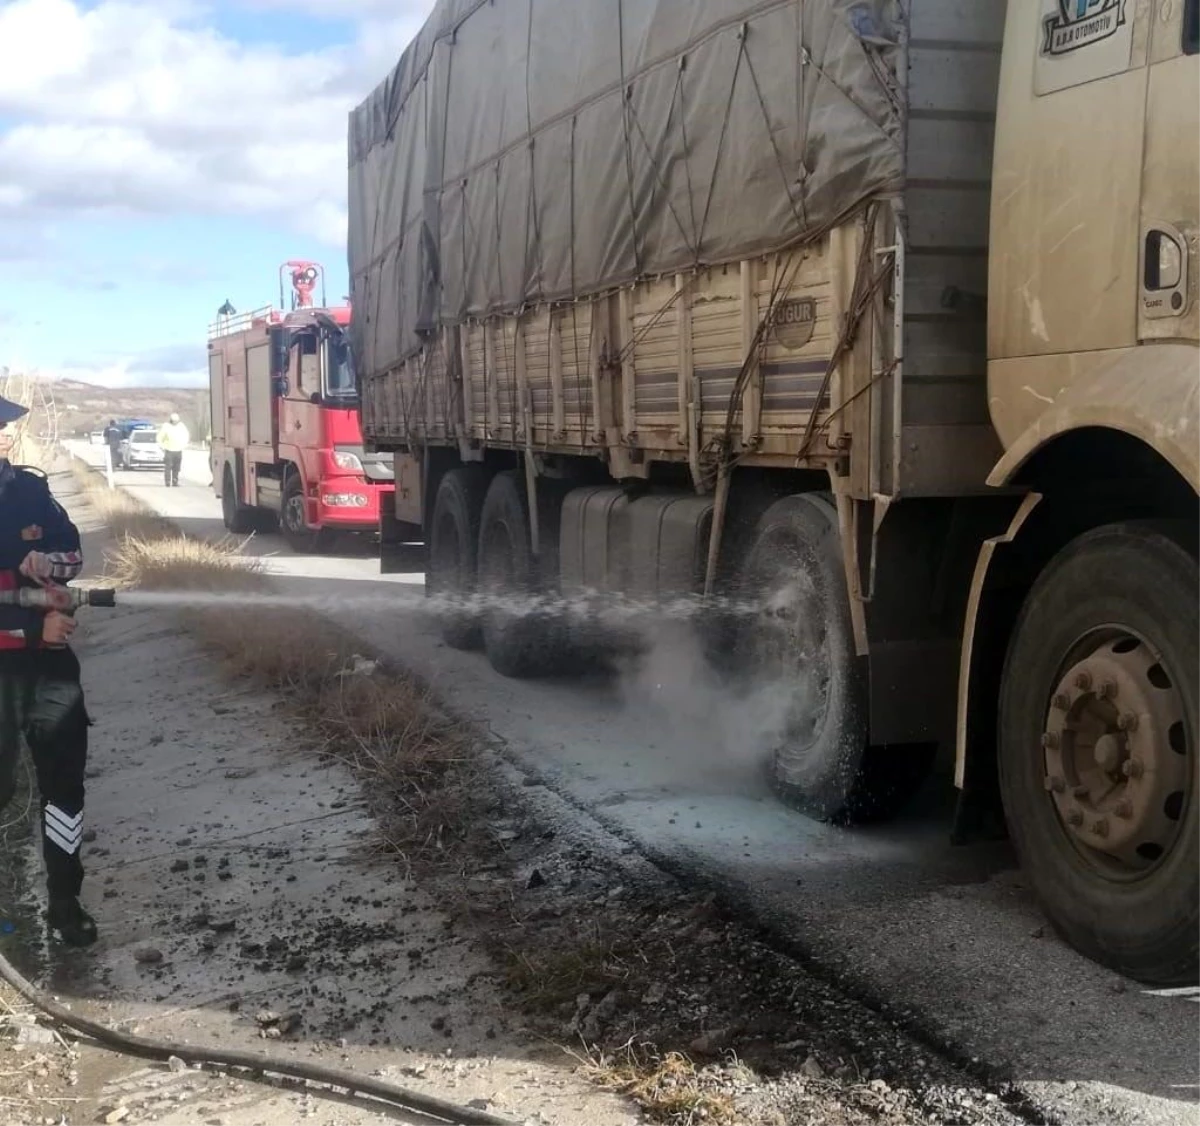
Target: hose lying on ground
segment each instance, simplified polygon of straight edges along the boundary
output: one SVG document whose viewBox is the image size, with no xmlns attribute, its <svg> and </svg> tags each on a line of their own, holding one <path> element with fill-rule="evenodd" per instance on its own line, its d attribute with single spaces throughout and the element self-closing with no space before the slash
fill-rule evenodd
<svg viewBox="0 0 1200 1126">
<path fill-rule="evenodd" d="M 213 1050 L 125 1034 L 73 1013 L 52 1000 L 23 977 L 4 956 L 0 953 L 0 977 L 35 1007 L 55 1022 L 112 1050 L 135 1057 L 166 1061 L 175 1056 L 186 1063 L 220 1068 L 244 1070 L 255 1074 L 269 1074 L 300 1081 L 309 1081 L 347 1090 L 353 1095 L 362 1095 L 457 1126 L 520 1126 L 512 1120 L 501 1118 L 473 1108 L 462 1107 L 443 1100 L 373 1078 L 314 1064 L 284 1061 L 237 1049 Z"/>
</svg>

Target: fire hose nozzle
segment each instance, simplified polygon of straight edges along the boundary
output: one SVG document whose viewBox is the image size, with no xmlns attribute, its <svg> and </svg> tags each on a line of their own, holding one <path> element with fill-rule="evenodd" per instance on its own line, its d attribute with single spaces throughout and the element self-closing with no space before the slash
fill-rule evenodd
<svg viewBox="0 0 1200 1126">
<path fill-rule="evenodd" d="M 116 606 L 115 589 L 109 588 L 82 589 L 52 586 L 41 588 L 25 587 L 12 590 L 0 591 L 0 605 L 16 605 L 26 608 L 48 611 L 71 612 L 83 606 L 106 607 L 110 608 Z"/>
</svg>

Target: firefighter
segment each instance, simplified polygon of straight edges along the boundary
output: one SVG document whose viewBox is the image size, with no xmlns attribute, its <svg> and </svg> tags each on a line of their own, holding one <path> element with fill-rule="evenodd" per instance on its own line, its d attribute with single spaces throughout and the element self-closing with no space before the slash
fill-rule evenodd
<svg viewBox="0 0 1200 1126">
<path fill-rule="evenodd" d="M 0 605 L 0 809 L 8 805 L 14 795 L 22 740 L 29 748 L 41 797 L 43 849 L 49 896 L 48 925 L 70 946 L 87 946 L 96 940 L 96 924 L 78 902 L 84 873 L 80 853 L 83 835 L 84 778 L 89 720 L 85 707 L 78 660 L 67 644 L 76 624 L 68 614 Z M 83 568 L 80 540 L 76 527 L 54 498 L 43 473 L 11 464 L 12 424 L 27 413 L 27 409 L 0 396 L 0 589 L 67 583 Z"/>
</svg>

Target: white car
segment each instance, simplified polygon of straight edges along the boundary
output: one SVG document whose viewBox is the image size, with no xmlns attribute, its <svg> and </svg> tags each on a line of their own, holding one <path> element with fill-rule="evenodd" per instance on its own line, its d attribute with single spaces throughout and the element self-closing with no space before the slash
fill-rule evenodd
<svg viewBox="0 0 1200 1126">
<path fill-rule="evenodd" d="M 164 468 L 165 462 L 164 453 L 158 442 L 157 432 L 152 429 L 138 429 L 130 432 L 120 445 L 119 457 L 122 468 L 133 470 L 148 468 Z"/>
</svg>

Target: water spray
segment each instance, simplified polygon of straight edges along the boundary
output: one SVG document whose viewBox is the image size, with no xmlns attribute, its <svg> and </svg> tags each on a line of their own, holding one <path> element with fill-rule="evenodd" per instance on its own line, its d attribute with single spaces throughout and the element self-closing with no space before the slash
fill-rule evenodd
<svg viewBox="0 0 1200 1126">
<path fill-rule="evenodd" d="M 319 612 L 392 611 L 438 616 L 449 613 L 480 615 L 493 613 L 515 618 L 534 616 L 553 619 L 571 627 L 600 625 L 620 630 L 643 628 L 651 621 L 695 621 L 715 612 L 736 619 L 760 615 L 765 607 L 760 600 L 731 597 L 707 597 L 689 594 L 663 597 L 635 597 L 608 591 L 586 590 L 567 596 L 557 594 L 472 592 L 431 594 L 418 588 L 401 587 L 384 592 L 306 594 L 280 591 L 210 590 L 121 590 L 121 604 L 130 609 L 155 607 L 180 608 L 224 607 L 233 604 L 262 609 L 311 609 Z M 71 588 L 51 585 L 0 591 L 0 605 L 71 614 L 85 606 L 111 608 L 118 606 L 115 588 Z"/>
</svg>

